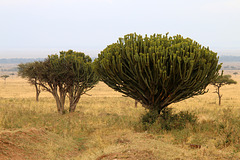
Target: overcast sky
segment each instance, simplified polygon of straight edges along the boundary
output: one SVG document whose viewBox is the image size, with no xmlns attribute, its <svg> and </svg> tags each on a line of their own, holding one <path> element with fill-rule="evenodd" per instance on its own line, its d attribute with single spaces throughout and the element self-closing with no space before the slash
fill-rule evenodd
<svg viewBox="0 0 240 160">
<path fill-rule="evenodd" d="M 26 57 L 47 57 L 47 55 L 56 53 L 60 50 L 65 50 L 72 49 L 78 51 L 83 51 L 92 56 L 97 56 L 98 52 L 105 48 L 109 44 L 116 42 L 119 37 L 123 37 L 126 34 L 135 32 L 143 35 L 147 34 L 150 35 L 154 33 L 164 34 L 168 32 L 172 35 L 180 34 L 185 37 L 188 37 L 196 41 L 205 46 L 209 46 L 211 50 L 224 54 L 231 53 L 240 56 L 240 0 L 0 0 L 0 58 L 10 58 L 15 57 L 19 58 Z"/>
</svg>

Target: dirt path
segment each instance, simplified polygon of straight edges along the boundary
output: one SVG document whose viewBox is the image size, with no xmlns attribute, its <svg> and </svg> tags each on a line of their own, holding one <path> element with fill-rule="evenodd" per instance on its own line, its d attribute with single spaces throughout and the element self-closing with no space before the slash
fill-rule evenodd
<svg viewBox="0 0 240 160">
<path fill-rule="evenodd" d="M 46 159 L 68 159 L 72 157 L 76 157 L 80 153 L 78 149 L 77 148 L 77 144 L 72 143 L 71 141 L 67 139 L 63 139 L 56 134 L 51 133 L 44 129 L 38 129 L 32 128 L 30 129 L 24 129 L 12 131 L 1 131 L 0 134 L 0 160 L 24 160 L 29 159 L 27 160 Z"/>
</svg>

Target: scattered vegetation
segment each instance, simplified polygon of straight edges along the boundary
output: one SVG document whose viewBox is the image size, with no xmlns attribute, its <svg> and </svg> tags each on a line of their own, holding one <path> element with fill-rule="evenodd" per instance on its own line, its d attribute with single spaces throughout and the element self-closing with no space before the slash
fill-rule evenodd
<svg viewBox="0 0 240 160">
<path fill-rule="evenodd" d="M 234 107 L 239 101 L 239 96 L 233 97 L 230 93 L 223 97 L 230 100 L 220 108 L 215 104 L 209 104 L 214 94 L 210 92 L 204 95 L 173 104 L 169 108 L 165 108 L 161 114 L 161 117 L 153 116 L 141 107 L 135 108 L 134 103 L 135 101 L 127 97 L 121 97 L 121 95 L 107 87 L 101 82 L 89 92 L 92 96 L 83 96 L 74 113 L 60 115 L 55 109 L 55 102 L 51 95 L 46 92 L 41 93 L 42 97 L 40 101 L 36 102 L 33 88 L 27 84 L 25 80 L 10 79 L 7 88 L 0 88 L 0 97 L 5 97 L 0 99 L 0 145 L 1 150 L 0 157 L 5 156 L 9 158 L 16 159 L 16 154 L 29 159 L 64 159 L 84 159 L 88 160 L 112 156 L 123 157 L 129 156 L 129 157 L 154 156 L 158 159 L 230 159 L 239 159 L 240 155 L 239 143 L 240 121 L 239 107 Z M 11 98 L 11 93 L 15 93 L 19 89 L 23 93 L 15 95 Z M 228 89 L 222 88 L 223 94 L 228 93 Z M 238 89 L 239 85 L 233 88 Z M 210 90 L 214 89 L 212 85 Z M 146 160 L 151 158 L 145 157 Z M 24 99 L 21 95 L 25 95 Z"/>
<path fill-rule="evenodd" d="M 70 50 L 60 52 L 60 55 L 49 55 L 47 59 L 18 65 L 18 75 L 22 78 L 26 78 L 30 84 L 35 86 L 36 98 L 37 102 L 33 100 L 31 87 L 22 79 L 18 80 L 12 79 L 10 84 L 0 88 L 0 159 L 94 159 L 100 160 L 117 158 L 124 159 L 240 159 L 240 117 L 238 105 L 238 98 L 228 97 L 229 103 L 220 108 L 214 103 L 209 102 L 211 96 L 205 95 L 208 84 L 215 85 L 220 105 L 222 96 L 219 91 L 224 84 L 237 84 L 229 75 L 217 74 L 222 66 L 218 62 L 217 54 L 188 38 L 184 39 L 180 34 L 171 38 L 167 35 L 152 35 L 148 37 L 135 34 L 128 34 L 103 50 L 93 64 L 91 58 L 83 53 Z M 65 114 L 65 102 L 69 104 L 69 114 Z M 139 101 L 145 107 L 134 107 L 134 101 L 136 106 Z M 99 78 L 112 88 L 108 88 L 102 81 L 97 85 Z M 27 96 L 18 94 L 17 89 L 21 93 L 25 91 Z M 45 96 L 38 101 L 40 93 Z M 125 95 L 123 97 L 112 89 Z M 85 96 L 87 91 L 92 97 Z M 189 97 L 194 97 L 190 102 Z M 196 98 L 195 95 L 203 95 Z M 57 111 L 54 110 L 57 103 Z"/>
</svg>

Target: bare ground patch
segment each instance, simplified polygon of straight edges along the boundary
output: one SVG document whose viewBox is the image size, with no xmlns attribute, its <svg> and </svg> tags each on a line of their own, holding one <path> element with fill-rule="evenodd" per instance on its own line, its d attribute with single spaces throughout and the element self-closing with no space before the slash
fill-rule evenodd
<svg viewBox="0 0 240 160">
<path fill-rule="evenodd" d="M 62 138 L 55 134 L 49 132 L 44 129 L 38 129 L 32 128 L 32 129 L 12 131 L 4 131 L 0 132 L 0 158 L 1 160 L 10 159 L 16 159 L 20 160 L 25 159 L 64 159 L 69 158 L 75 156 L 77 156 L 80 152 L 78 149 L 77 145 L 73 145 L 67 146 L 65 149 L 65 145 L 60 144 L 66 142 Z M 66 145 L 68 145 L 67 142 Z"/>
</svg>

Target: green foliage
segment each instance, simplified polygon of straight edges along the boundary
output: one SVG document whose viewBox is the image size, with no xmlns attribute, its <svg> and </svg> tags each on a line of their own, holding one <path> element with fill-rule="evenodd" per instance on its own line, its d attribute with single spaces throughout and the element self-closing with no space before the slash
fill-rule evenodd
<svg viewBox="0 0 240 160">
<path fill-rule="evenodd" d="M 189 38 L 183 38 L 180 34 L 169 38 L 168 35 L 155 34 L 148 37 L 147 36 L 143 37 L 135 33 L 126 35 L 118 41 L 106 47 L 98 56 L 94 63 L 95 65 L 95 69 L 103 81 L 109 86 L 115 90 L 120 92 L 142 103 L 145 108 L 152 110 L 157 110 L 159 114 L 161 110 L 171 104 L 186 99 L 195 95 L 204 94 L 206 86 L 217 76 L 221 65 L 218 65 L 218 58 L 216 53 L 200 45 Z"/>
<path fill-rule="evenodd" d="M 35 86 L 36 92 L 36 101 L 40 100 L 39 99 L 39 96 L 41 91 L 40 87 L 39 82 L 38 74 L 40 70 L 40 67 L 43 67 L 41 66 L 39 66 L 43 63 L 37 61 L 30 63 L 26 63 L 24 64 L 22 63 L 18 65 L 18 76 L 19 76 L 23 78 L 27 78 L 29 83 Z"/>
<path fill-rule="evenodd" d="M 90 57 L 85 55 L 84 53 L 79 52 L 75 52 L 71 50 L 67 50 L 69 51 L 61 51 L 60 53 L 60 57 L 58 57 L 56 61 L 56 55 L 52 55 L 50 58 L 51 64 L 55 64 L 59 62 L 59 58 L 63 59 L 65 66 L 69 66 L 69 68 L 67 71 L 67 77 L 68 78 L 64 77 L 64 82 L 67 87 L 67 91 L 69 98 L 70 103 L 69 112 L 74 112 L 77 104 L 81 96 L 82 95 L 93 88 L 98 81 L 98 78 L 94 72 L 92 66 L 92 61 Z"/>
<path fill-rule="evenodd" d="M 18 65 L 18 76 L 21 76 L 23 78 L 27 78 L 31 81 L 30 79 L 36 78 L 37 73 L 35 72 L 33 71 L 35 71 L 34 68 L 39 62 L 34 62 L 30 63 L 26 63 L 24 64 L 22 63 Z"/>
<path fill-rule="evenodd" d="M 39 83 L 39 81 L 41 77 L 39 77 L 39 76 L 43 70 L 44 69 L 44 65 L 47 65 L 42 62 L 44 61 L 34 61 L 36 62 L 31 62 L 23 64 L 24 63 L 19 64 L 18 67 L 18 76 L 22 77 L 23 78 L 27 78 L 30 84 L 34 84 L 32 85 Z M 46 69 L 46 66 L 45 67 Z"/>
<path fill-rule="evenodd" d="M 160 132 L 164 130 L 168 131 L 173 130 L 181 130 L 185 128 L 189 124 L 193 126 L 197 124 L 197 116 L 193 113 L 191 113 L 187 111 L 182 111 L 178 113 L 173 113 L 173 112 L 172 108 L 167 108 L 163 109 L 160 115 L 159 115 L 157 111 L 150 111 L 146 113 L 146 114 L 142 116 L 142 123 L 144 127 L 145 130 L 153 130 L 156 132 Z"/>
<path fill-rule="evenodd" d="M 6 79 L 10 76 L 8 75 L 2 75 L 1 78 L 3 78 L 6 84 Z"/>
<path fill-rule="evenodd" d="M 238 73 L 239 72 L 236 72 L 232 73 L 236 76 Z"/>
<path fill-rule="evenodd" d="M 237 82 L 232 79 L 231 80 L 231 75 L 223 75 L 223 73 L 217 77 L 217 78 L 210 83 L 215 86 L 220 86 L 220 87 L 224 85 L 237 84 Z"/>
<path fill-rule="evenodd" d="M 5 80 L 10 76 L 8 75 L 2 75 L 1 78 L 3 78 Z"/>
</svg>

